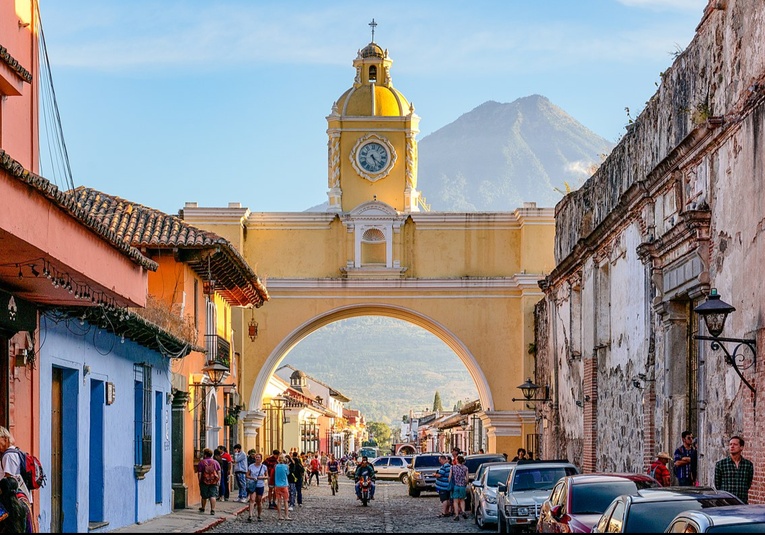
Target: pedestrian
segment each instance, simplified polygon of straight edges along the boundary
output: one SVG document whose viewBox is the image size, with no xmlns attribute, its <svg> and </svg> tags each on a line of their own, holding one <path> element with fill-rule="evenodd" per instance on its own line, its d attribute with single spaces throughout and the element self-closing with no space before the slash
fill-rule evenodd
<svg viewBox="0 0 765 535">
<path fill-rule="evenodd" d="M 213 451 L 208 448 L 204 448 L 203 453 L 203 459 L 198 462 L 197 471 L 200 487 L 201 504 L 199 511 L 204 513 L 208 499 L 210 503 L 210 514 L 215 516 L 215 510 L 216 500 L 219 495 L 219 488 L 221 473 L 221 469 L 220 465 L 213 457 Z"/>
<path fill-rule="evenodd" d="M 322 452 L 321 450 L 320 456 L 321 470 L 321 474 L 322 476 L 327 474 L 327 469 L 328 457 L 323 450 Z"/>
<path fill-rule="evenodd" d="M 674 471 L 678 486 L 695 486 L 697 479 L 697 451 L 694 445 L 694 437 L 691 431 L 686 430 L 681 433 L 682 443 L 674 452 Z"/>
<path fill-rule="evenodd" d="M 255 449 L 249 449 L 247 455 L 247 464 L 248 466 L 254 463 L 257 453 Z"/>
<path fill-rule="evenodd" d="M 18 487 L 24 494 L 28 502 L 32 505 L 33 501 L 31 490 L 27 488 L 26 484 L 21 476 L 21 461 L 24 453 L 15 445 L 15 440 L 13 436 L 7 428 L 0 426 L 0 455 L 2 455 L 2 468 L 5 477 L 12 477 L 16 479 Z"/>
<path fill-rule="evenodd" d="M 288 481 L 289 469 L 287 455 L 283 455 L 278 458 L 278 462 L 274 469 L 274 490 L 276 501 L 277 516 L 279 520 L 293 520 L 288 514 L 288 500 L 289 494 Z"/>
<path fill-rule="evenodd" d="M 483 448 L 479 448 L 479 449 L 478 453 L 480 454 L 484 454 L 485 452 Z"/>
<path fill-rule="evenodd" d="M 517 462 L 521 460 L 525 460 L 526 458 L 526 452 L 525 448 L 522 448 L 522 447 L 517 449 L 517 455 L 513 458 L 511 462 Z"/>
<path fill-rule="evenodd" d="M 265 484 L 268 479 L 268 472 L 267 468 L 262 462 L 262 455 L 256 454 L 253 464 L 249 465 L 245 477 L 247 481 L 246 486 L 248 509 L 248 522 L 252 522 L 253 513 L 253 509 L 257 507 L 257 520 L 261 522 L 262 508 L 262 500 L 265 489 Z"/>
<path fill-rule="evenodd" d="M 457 464 L 457 458 L 460 454 L 460 449 L 457 447 L 453 447 L 451 451 L 452 456 L 451 461 L 452 466 Z"/>
<path fill-rule="evenodd" d="M 280 453 L 278 449 L 274 449 L 271 456 L 270 456 L 263 461 L 268 470 L 269 479 L 268 498 L 269 503 L 268 508 L 271 509 L 276 509 L 276 498 L 274 492 L 274 470 L 278 462 Z"/>
<path fill-rule="evenodd" d="M 329 457 L 326 468 L 327 471 L 328 483 L 331 487 L 332 481 L 332 477 L 338 477 L 340 470 L 340 463 L 335 458 L 334 454 L 330 454 Z"/>
<path fill-rule="evenodd" d="M 667 462 L 672 459 L 667 452 L 659 452 L 657 458 L 651 465 L 648 471 L 649 475 L 659 482 L 660 485 L 664 487 L 670 486 L 671 482 L 671 478 L 670 473 L 667 467 Z"/>
<path fill-rule="evenodd" d="M 303 480 L 305 473 L 305 469 L 297 452 L 295 450 L 292 455 L 291 473 L 292 479 L 290 482 L 291 493 L 291 497 L 293 496 L 292 491 L 293 484 L 294 486 L 294 499 L 291 503 L 292 506 L 302 507 L 303 503 L 302 494 Z"/>
<path fill-rule="evenodd" d="M 450 474 L 450 479 L 452 487 L 451 494 L 451 498 L 453 503 L 454 521 L 458 521 L 461 514 L 463 518 L 467 520 L 468 516 L 465 510 L 465 506 L 466 490 L 468 482 L 468 468 L 465 464 L 465 457 L 461 454 L 457 456 L 457 463 L 451 467 Z"/>
<path fill-rule="evenodd" d="M 217 450 L 218 454 L 213 456 L 219 463 L 221 467 L 221 478 L 220 483 L 219 496 L 222 501 L 228 501 L 230 497 L 230 490 L 228 478 L 232 462 L 232 458 L 224 445 L 218 445 Z"/>
<path fill-rule="evenodd" d="M 0 533 L 37 533 L 36 524 L 31 509 L 31 504 L 27 501 L 24 493 L 19 489 L 17 480 L 13 477 L 2 477 L 0 480 Z"/>
<path fill-rule="evenodd" d="M 234 474 L 237 484 L 238 490 L 238 501 L 242 503 L 250 501 L 248 499 L 246 475 L 248 466 L 247 461 L 247 456 L 242 450 L 242 445 L 237 443 L 234 446 L 233 464 Z"/>
<path fill-rule="evenodd" d="M 308 486 L 310 486 L 312 478 L 315 476 L 316 480 L 316 485 L 318 486 L 320 485 L 320 481 L 319 477 L 321 468 L 319 455 L 317 452 L 310 461 L 310 472 L 308 480 Z"/>
<path fill-rule="evenodd" d="M 748 504 L 748 493 L 752 483 L 754 474 L 754 466 L 751 461 L 743 457 L 743 451 L 745 444 L 744 439 L 738 436 L 732 436 L 729 441 L 729 456 L 717 462 L 715 466 L 714 484 L 717 489 L 727 491 L 735 495 L 744 502 Z"/>
<path fill-rule="evenodd" d="M 436 480 L 435 484 L 437 493 L 438 491 L 441 507 L 441 511 L 438 517 L 447 517 L 452 516 L 452 508 L 450 474 L 452 466 L 447 455 L 439 455 L 438 461 L 442 464 L 436 473 Z"/>
</svg>

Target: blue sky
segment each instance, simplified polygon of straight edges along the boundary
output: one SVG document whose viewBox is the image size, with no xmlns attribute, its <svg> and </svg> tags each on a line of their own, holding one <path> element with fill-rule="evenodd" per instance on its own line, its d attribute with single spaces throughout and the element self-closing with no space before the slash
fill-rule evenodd
<svg viewBox="0 0 765 535">
<path fill-rule="evenodd" d="M 594 132 L 614 142 L 624 133 L 627 106 L 635 117 L 657 88 L 660 72 L 672 65 L 673 53 L 688 46 L 701 19 L 706 0 L 519 0 L 456 2 L 436 1 L 370 3 L 250 0 L 130 0 L 41 0 L 41 13 L 62 124 L 75 184 L 91 187 L 173 214 L 188 200 L 204 206 L 223 206 L 236 201 L 254 211 L 301 211 L 326 200 L 327 171 L 326 118 L 334 101 L 353 83 L 355 52 L 370 41 L 370 19 L 377 20 L 375 41 L 390 52 L 393 84 L 414 104 L 421 119 L 419 140 L 488 100 L 507 102 L 533 94 L 544 95 Z M 62 184 L 45 155 L 41 174 Z M 43 126 L 41 138 L 50 135 Z"/>
</svg>

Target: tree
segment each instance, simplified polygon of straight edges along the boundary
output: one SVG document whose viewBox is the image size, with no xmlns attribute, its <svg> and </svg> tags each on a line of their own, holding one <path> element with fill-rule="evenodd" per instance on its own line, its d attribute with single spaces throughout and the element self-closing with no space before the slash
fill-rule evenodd
<svg viewBox="0 0 765 535">
<path fill-rule="evenodd" d="M 436 390 L 433 403 L 433 409 L 431 409 L 435 412 L 436 411 L 443 412 L 443 407 L 440 394 L 438 390 L 437 392 Z"/>
<path fill-rule="evenodd" d="M 391 444 L 391 429 L 386 423 L 380 422 L 368 422 L 366 426 L 370 436 L 370 442 L 374 441 L 376 446 L 385 449 L 389 448 Z"/>
</svg>

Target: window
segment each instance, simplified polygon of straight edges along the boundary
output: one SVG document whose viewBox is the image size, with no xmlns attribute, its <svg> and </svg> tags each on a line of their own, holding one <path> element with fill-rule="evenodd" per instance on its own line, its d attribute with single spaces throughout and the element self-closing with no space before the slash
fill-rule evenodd
<svg viewBox="0 0 765 535">
<path fill-rule="evenodd" d="M 152 400 L 151 367 L 147 364 L 134 364 L 134 394 L 135 416 L 134 428 L 135 438 L 135 476 L 142 480 L 151 467 L 152 449 L 152 428 L 153 424 L 152 413 Z"/>
<path fill-rule="evenodd" d="M 402 459 L 396 458 L 391 458 L 390 461 L 390 466 L 393 467 L 403 467 L 404 464 Z"/>
</svg>

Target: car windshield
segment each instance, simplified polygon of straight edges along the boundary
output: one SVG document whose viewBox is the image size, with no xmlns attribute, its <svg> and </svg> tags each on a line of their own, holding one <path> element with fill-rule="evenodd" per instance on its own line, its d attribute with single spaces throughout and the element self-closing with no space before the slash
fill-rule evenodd
<svg viewBox="0 0 765 535">
<path fill-rule="evenodd" d="M 765 533 L 765 523 L 757 522 L 752 523 L 736 524 L 731 524 L 720 526 L 711 527 L 707 529 L 707 533 Z"/>
<path fill-rule="evenodd" d="M 413 468 L 424 468 L 439 467 L 440 464 L 438 456 L 423 456 L 421 457 L 415 457 L 413 461 Z"/>
<path fill-rule="evenodd" d="M 631 506 L 629 510 L 624 531 L 626 533 L 660 533 L 664 531 L 675 516 L 681 512 L 691 510 L 698 510 L 702 508 L 735 505 L 741 505 L 737 498 L 712 498 L 699 500 L 692 499 L 686 500 L 678 500 L 663 502 L 656 501 L 636 503 Z"/>
<path fill-rule="evenodd" d="M 547 467 L 516 469 L 512 490 L 514 492 L 534 490 L 550 490 L 560 478 L 577 473 L 573 467 Z"/>
<path fill-rule="evenodd" d="M 496 458 L 487 457 L 477 458 L 465 458 L 465 465 L 467 466 L 470 473 L 475 473 L 479 466 L 484 463 L 499 462 L 504 461 L 504 456 L 500 456 Z"/>
<path fill-rule="evenodd" d="M 505 482 L 512 468 L 513 467 L 508 467 L 504 468 L 498 468 L 490 470 L 487 476 L 487 480 L 486 485 L 489 487 L 497 487 L 498 483 L 502 482 L 503 483 Z"/>
<path fill-rule="evenodd" d="M 623 494 L 631 494 L 635 493 L 637 489 L 636 485 L 633 481 L 627 480 L 620 482 L 609 481 L 605 482 L 582 484 L 574 484 L 572 487 L 572 497 L 570 505 L 570 514 L 602 514 L 608 507 L 615 498 Z"/>
</svg>

